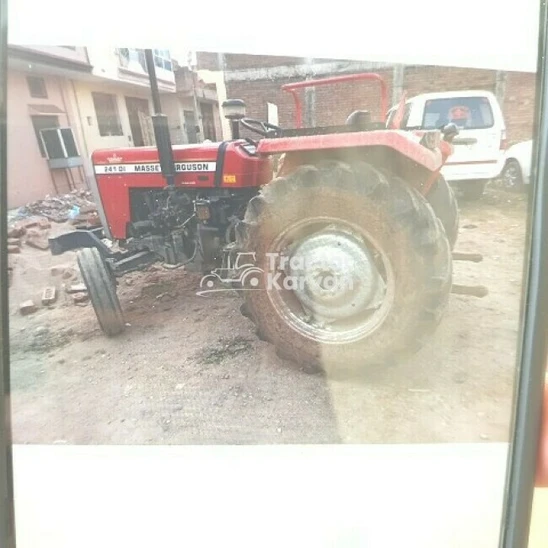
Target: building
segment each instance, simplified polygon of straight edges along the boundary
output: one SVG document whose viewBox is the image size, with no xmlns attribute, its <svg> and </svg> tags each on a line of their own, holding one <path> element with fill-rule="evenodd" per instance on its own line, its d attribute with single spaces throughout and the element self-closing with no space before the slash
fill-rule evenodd
<svg viewBox="0 0 548 548">
<path fill-rule="evenodd" d="M 151 145 L 154 141 L 149 121 L 153 112 L 144 52 L 136 49 L 94 46 L 87 48 L 90 61 L 93 66 L 93 79 L 80 79 L 73 82 L 74 93 L 73 97 L 74 105 L 81 123 L 81 133 L 86 159 L 94 150 L 102 148 Z M 175 79 L 172 61 L 167 51 L 154 50 L 154 60 L 160 93 L 175 94 Z M 92 176 L 91 167 L 88 162 L 87 169 L 88 176 Z"/>
<path fill-rule="evenodd" d="M 8 208 L 16 208 L 49 195 L 63 193 L 76 188 L 87 188 L 93 175 L 90 156 L 94 149 L 153 145 L 155 141 L 151 118 L 153 110 L 144 50 L 95 46 L 86 48 L 64 47 L 22 47 L 10 46 L 8 76 Z M 173 144 L 200 142 L 205 139 L 217 140 L 222 134 L 215 85 L 206 84 L 190 69 L 178 65 L 167 50 L 153 50 L 156 72 L 163 110 L 168 116 Z M 60 156 L 52 160 L 51 155 L 56 153 Z"/>
<path fill-rule="evenodd" d="M 221 140 L 223 136 L 218 94 L 216 84 L 205 82 L 197 72 L 188 67 L 178 66 L 176 70 L 176 103 L 171 99 L 165 104 L 170 106 L 170 112 L 165 111 L 171 119 L 177 120 L 181 131 L 177 134 L 172 134 L 173 143 L 196 143 L 206 139 L 213 141 Z"/>
<path fill-rule="evenodd" d="M 77 113 L 71 100 L 71 80 L 92 78 L 92 67 L 85 48 L 63 47 L 26 47 L 10 46 L 8 52 L 8 87 L 7 102 L 8 124 L 8 163 L 7 167 L 8 185 L 8 208 L 20 207 L 28 202 L 70 189 L 73 185 L 80 186 L 84 185 L 84 175 L 81 170 L 50 169 L 40 134 L 42 129 L 57 128 L 71 128 L 76 136 L 78 125 Z M 76 137 L 76 147 L 80 151 L 81 141 Z"/>
<path fill-rule="evenodd" d="M 219 101 L 227 97 L 243 99 L 246 103 L 248 116 L 266 120 L 267 102 L 278 104 L 280 125 L 292 128 L 294 108 L 291 96 L 280 89 L 284 83 L 343 74 L 374 71 L 382 75 L 387 84 L 390 102 L 395 105 L 404 91 L 410 96 L 425 92 L 471 89 L 485 89 L 493 92 L 497 95 L 505 116 L 510 144 L 531 138 L 533 132 L 536 85 L 534 73 L 509 72 L 451 67 L 415 66 L 342 60 L 199 52 L 196 54 L 198 74 L 207 74 L 209 79 L 218 83 Z M 312 89 L 302 94 L 305 106 L 305 122 L 310 125 L 342 124 L 353 109 L 368 108 L 374 116 L 381 117 L 378 85 L 368 82 L 340 84 Z M 230 135 L 227 128 L 224 136 Z"/>
</svg>

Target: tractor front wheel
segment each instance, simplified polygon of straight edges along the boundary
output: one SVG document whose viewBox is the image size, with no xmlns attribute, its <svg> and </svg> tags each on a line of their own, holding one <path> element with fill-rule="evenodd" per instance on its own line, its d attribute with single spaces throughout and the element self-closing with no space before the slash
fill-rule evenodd
<svg viewBox="0 0 548 548">
<path fill-rule="evenodd" d="M 240 249 L 244 252 L 255 252 L 256 265 L 262 272 L 255 287 L 242 287 L 246 313 L 255 324 L 262 337 L 276 346 L 278 354 L 303 366 L 319 368 L 331 376 L 362 374 L 371 365 L 384 365 L 402 360 L 418 351 L 437 327 L 449 298 L 452 279 L 451 249 L 443 226 L 428 202 L 416 191 L 397 177 L 388 177 L 364 162 L 349 164 L 326 160 L 318 165 L 301 166 L 285 177 L 277 178 L 262 189 L 260 194 L 251 200 L 239 233 Z"/>
<path fill-rule="evenodd" d="M 119 300 L 116 293 L 116 286 L 114 277 L 108 268 L 99 252 L 96 248 L 84 248 L 77 253 L 77 260 L 82 277 L 100 326 L 104 333 L 108 336 L 114 336 L 120 334 L 125 328 L 125 324 Z"/>
</svg>

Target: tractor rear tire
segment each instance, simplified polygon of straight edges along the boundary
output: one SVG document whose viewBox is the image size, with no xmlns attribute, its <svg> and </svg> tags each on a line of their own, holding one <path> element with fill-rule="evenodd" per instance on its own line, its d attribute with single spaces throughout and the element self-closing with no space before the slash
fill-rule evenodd
<svg viewBox="0 0 548 548">
<path fill-rule="evenodd" d="M 364 162 L 348 164 L 336 161 L 325 161 L 315 165 L 302 166 L 284 177 L 279 177 L 263 187 L 260 193 L 250 201 L 245 217 L 238 230 L 239 249 L 243 252 L 255 252 L 256 265 L 264 271 L 257 286 L 243 288 L 244 308 L 263 338 L 275 346 L 276 353 L 304 367 L 322 371 L 332 378 L 366 376 L 370 366 L 385 366 L 399 362 L 415 354 L 436 330 L 448 302 L 452 281 L 452 262 L 450 246 L 443 226 L 430 205 L 416 190 L 397 177 L 387 176 Z M 330 261 L 336 271 L 350 273 L 353 281 L 358 278 L 357 290 L 332 296 L 311 308 L 306 293 L 312 286 L 311 270 L 304 270 L 306 291 L 298 293 L 293 287 L 274 287 L 272 280 L 272 260 L 283 248 L 284 238 L 297 243 L 297 250 L 312 249 L 312 262 L 316 253 L 328 253 L 324 257 L 339 257 Z M 377 311 L 368 312 L 379 304 L 378 293 L 370 300 L 375 278 L 370 272 L 380 273 L 387 290 Z M 322 222 L 327 219 L 328 228 L 318 239 L 308 223 Z M 288 232 L 304 224 L 308 231 L 303 240 L 286 236 Z M 346 250 L 355 268 L 337 268 L 338 260 Z M 325 294 L 320 282 L 313 290 L 324 300 Z M 324 312 L 318 321 L 319 309 L 331 314 L 326 325 Z M 308 305 L 301 315 L 303 301 Z M 366 249 L 373 245 L 374 253 Z"/>
<path fill-rule="evenodd" d="M 125 330 L 125 323 L 119 300 L 117 296 L 115 279 L 105 263 L 104 259 L 96 248 L 84 248 L 77 253 L 77 259 L 80 271 L 100 326 L 104 333 L 109 337 L 116 336 Z"/>
<path fill-rule="evenodd" d="M 426 197 L 443 225 L 452 251 L 458 238 L 460 220 L 457 200 L 453 190 L 443 176 L 440 176 L 429 192 Z"/>
</svg>

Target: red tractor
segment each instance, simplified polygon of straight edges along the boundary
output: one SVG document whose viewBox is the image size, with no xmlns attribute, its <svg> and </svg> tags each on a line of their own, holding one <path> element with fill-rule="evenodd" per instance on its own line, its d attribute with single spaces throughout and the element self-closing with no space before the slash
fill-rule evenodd
<svg viewBox="0 0 548 548">
<path fill-rule="evenodd" d="M 241 311 L 254 322 L 259 337 L 273 344 L 280 355 L 306 366 L 317 366 L 332 373 L 361 371 L 368 365 L 395 362 L 417 351 L 439 324 L 452 288 L 452 251 L 458 232 L 458 210 L 452 191 L 438 172 L 451 152 L 451 141 L 458 131 L 453 124 L 435 131 L 399 131 L 397 119 L 388 129 L 383 119 L 375 121 L 367 110 L 352 112 L 341 126 L 303 128 L 299 88 L 365 79 L 379 81 L 382 94 L 382 117 L 387 111 L 387 89 L 380 75 L 369 73 L 301 82 L 282 87 L 296 98 L 296 128 L 283 128 L 265 121 L 246 118 L 244 102 L 232 100 L 223 105 L 232 127 L 232 140 L 171 147 L 165 116 L 155 115 L 157 147 L 135 147 L 94 151 L 92 158 L 95 174 L 95 194 L 103 226 L 95 231 L 78 230 L 49 241 L 54 254 L 77 248 L 79 266 L 100 325 L 106 334 L 113 337 L 124 330 L 125 323 L 116 291 L 118 277 L 157 261 L 206 273 L 221 271 L 243 298 Z M 236 266 L 242 254 L 248 269 L 251 255 L 253 276 L 246 277 Z M 161 112 L 152 68 L 151 82 L 156 112 Z M 258 139 L 240 137 L 241 126 L 258 135 Z M 278 170 L 273 170 L 274 158 L 280 159 Z"/>
</svg>

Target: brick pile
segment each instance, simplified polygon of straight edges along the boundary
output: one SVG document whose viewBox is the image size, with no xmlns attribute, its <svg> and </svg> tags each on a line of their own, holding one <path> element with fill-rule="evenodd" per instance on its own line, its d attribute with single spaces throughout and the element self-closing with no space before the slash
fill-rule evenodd
<svg viewBox="0 0 548 548">
<path fill-rule="evenodd" d="M 18 210 L 17 214 L 19 218 L 23 218 L 31 216 L 40 216 L 57 223 L 63 223 L 71 220 L 72 224 L 78 224 L 87 223 L 96 226 L 100 224 L 96 204 L 92 201 L 90 191 L 77 190 L 67 194 L 56 196 L 46 196 L 43 200 L 39 200 L 28 204 Z M 71 214 L 75 211 L 75 207 L 80 212 L 75 215 Z"/>
</svg>

